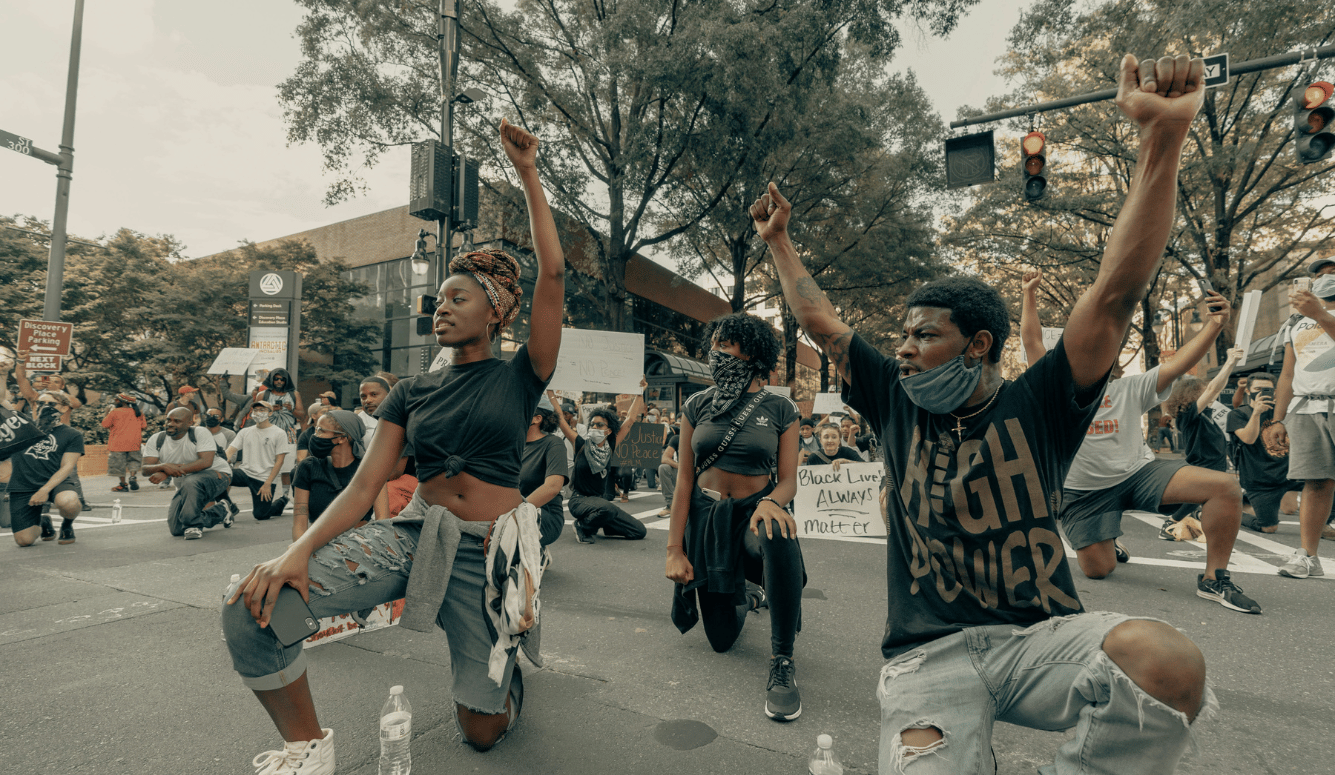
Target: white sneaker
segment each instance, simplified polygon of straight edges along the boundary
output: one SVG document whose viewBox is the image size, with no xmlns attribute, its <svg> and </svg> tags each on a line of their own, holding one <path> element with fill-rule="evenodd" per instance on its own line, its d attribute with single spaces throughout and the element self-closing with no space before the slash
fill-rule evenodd
<svg viewBox="0 0 1335 775">
<path fill-rule="evenodd" d="M 1300 548 L 1278 569 L 1279 575 L 1297 579 L 1304 579 L 1312 575 L 1324 575 L 1317 558 L 1308 556 L 1304 549 Z M 1312 573 L 1312 565 L 1315 564 L 1316 574 Z"/>
<path fill-rule="evenodd" d="M 203 535 L 203 529 L 196 527 L 192 527 L 184 529 L 184 539 L 189 540 L 202 539 Z"/>
<path fill-rule="evenodd" d="M 332 729 L 324 728 L 324 738 L 318 740 L 291 742 L 286 743 L 284 749 L 264 752 L 254 757 L 253 762 L 257 775 L 332 775 L 335 771 L 335 753 Z"/>
</svg>

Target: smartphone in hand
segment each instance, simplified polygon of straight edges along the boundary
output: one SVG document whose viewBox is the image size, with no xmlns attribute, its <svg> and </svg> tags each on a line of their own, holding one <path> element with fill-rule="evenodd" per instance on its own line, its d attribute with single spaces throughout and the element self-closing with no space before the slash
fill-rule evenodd
<svg viewBox="0 0 1335 775">
<path fill-rule="evenodd" d="M 291 586 L 284 586 L 279 594 L 270 617 L 269 627 L 281 644 L 286 648 L 299 643 L 318 631 L 318 621 L 298 591 Z"/>
</svg>

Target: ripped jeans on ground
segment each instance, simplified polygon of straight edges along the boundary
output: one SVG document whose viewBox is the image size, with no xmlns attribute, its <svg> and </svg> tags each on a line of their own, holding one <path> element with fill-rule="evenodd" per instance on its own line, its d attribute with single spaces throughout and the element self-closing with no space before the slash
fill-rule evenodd
<svg viewBox="0 0 1335 775">
<path fill-rule="evenodd" d="M 995 720 L 1050 732 L 1075 728 L 1075 736 L 1060 746 L 1054 763 L 1040 768 L 1042 775 L 1085 773 L 1172 773 L 1191 742 L 1195 723 L 1213 717 L 1218 705 L 1209 687 L 1195 722 L 1142 691 L 1101 649 L 1110 629 L 1134 617 L 1109 612 L 1092 612 L 1047 620 L 1026 629 L 1010 625 L 975 627 L 940 638 L 896 656 L 882 668 L 876 692 L 882 711 L 879 763 L 879 775 L 991 775 L 996 771 L 991 742 Z M 901 744 L 903 730 L 939 729 L 944 738 L 930 745 L 915 748 Z"/>
<path fill-rule="evenodd" d="M 420 533 L 420 525 L 376 521 L 343 534 L 316 551 L 309 562 L 310 608 L 315 617 L 327 617 L 366 609 L 404 597 Z M 493 641 L 482 605 L 486 578 L 482 539 L 465 533 L 460 540 L 437 623 L 445 630 L 450 651 L 454 701 L 484 715 L 504 712 L 515 656 L 511 653 L 500 684 L 488 678 L 488 667 Z M 268 628 L 260 629 L 240 599 L 233 606 L 223 605 L 222 625 L 234 667 L 248 688 L 259 691 L 279 689 L 298 679 L 308 668 L 302 642 L 284 649 Z"/>
</svg>

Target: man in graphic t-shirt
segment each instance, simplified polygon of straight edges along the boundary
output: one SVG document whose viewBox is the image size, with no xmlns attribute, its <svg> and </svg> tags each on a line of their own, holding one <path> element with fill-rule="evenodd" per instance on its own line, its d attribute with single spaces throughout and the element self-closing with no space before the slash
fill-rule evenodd
<svg viewBox="0 0 1335 775">
<path fill-rule="evenodd" d="M 1302 547 L 1280 568 L 1279 575 L 1298 579 L 1325 575 L 1318 554 L 1321 535 L 1335 498 L 1335 395 L 1335 318 L 1329 310 L 1335 307 L 1335 258 L 1322 258 L 1312 262 L 1308 269 L 1315 277 L 1311 290 L 1291 293 L 1290 304 L 1303 318 L 1290 328 L 1286 337 L 1283 367 L 1276 389 L 1273 422 L 1262 431 L 1264 443 L 1274 452 L 1287 450 L 1289 462 L 1288 478 L 1304 482 L 1299 512 Z"/>
<path fill-rule="evenodd" d="M 158 483 L 169 478 L 176 480 L 176 492 L 169 506 L 167 523 L 170 534 L 190 540 L 203 538 L 203 530 L 221 524 L 227 529 L 233 525 L 233 516 L 221 499 L 231 485 L 232 471 L 214 437 L 206 428 L 193 425 L 194 415 L 190 408 L 177 407 L 167 413 L 166 429 L 151 436 L 143 447 L 143 472 L 150 475 L 150 481 Z"/>
<path fill-rule="evenodd" d="M 1178 166 L 1190 123 L 1203 100 L 1202 61 L 1182 58 L 1140 62 L 1128 55 L 1121 64 L 1117 105 L 1141 129 L 1137 167 L 1092 285 L 1074 306 L 1062 342 L 1011 384 L 1002 378 L 998 361 L 1011 327 L 1006 303 L 993 288 L 973 279 L 954 277 L 929 282 L 910 294 L 898 358 L 884 357 L 845 325 L 803 265 L 786 231 L 792 208 L 775 186 L 750 209 L 757 230 L 768 246 L 788 304 L 801 326 L 837 367 L 846 400 L 880 435 L 888 481 L 887 617 L 881 652 L 887 658 L 876 689 L 881 706 L 881 772 L 950 773 L 992 771 L 991 733 L 995 719 L 1042 729 L 1075 728 L 1075 736 L 1057 751 L 1060 771 L 1169 772 L 1187 747 L 1197 715 L 1213 705 L 1201 652 L 1186 636 L 1168 624 L 1110 613 L 1083 613 L 1056 526 L 1062 482 L 1094 415 L 1126 332 L 1162 256 L 1173 219 Z"/>
<path fill-rule="evenodd" d="M 77 471 L 77 462 L 84 452 L 83 434 L 67 424 L 73 408 L 71 400 L 64 392 L 44 391 L 32 399 L 36 427 L 46 436 L 10 458 L 11 465 L 8 483 L 9 506 L 13 538 L 19 547 L 31 546 L 38 539 L 49 541 L 58 537 L 48 514 L 43 514 L 43 507 L 49 504 L 60 512 L 62 518 L 58 544 L 66 545 L 74 542 L 73 522 L 82 509 L 73 479 Z"/>
</svg>

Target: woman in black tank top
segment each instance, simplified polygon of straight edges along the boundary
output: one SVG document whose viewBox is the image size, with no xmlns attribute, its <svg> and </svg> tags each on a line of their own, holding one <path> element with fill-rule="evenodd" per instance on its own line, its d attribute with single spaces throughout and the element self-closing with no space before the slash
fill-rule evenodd
<svg viewBox="0 0 1335 775">
<path fill-rule="evenodd" d="M 712 321 L 706 334 L 711 338 L 710 364 L 716 386 L 691 397 L 683 407 L 677 483 L 672 503 L 665 575 L 677 583 L 672 612 L 673 621 L 684 634 L 701 618 L 711 647 L 723 653 L 738 639 L 748 611 L 769 607 L 772 648 L 765 706 L 765 715 L 780 722 L 795 719 L 802 713 L 793 658 L 795 634 L 799 627 L 804 570 L 794 520 L 786 508 L 795 495 L 800 415 L 791 399 L 763 390 L 777 364 L 780 343 L 768 323 L 752 315 L 732 314 Z"/>
<path fill-rule="evenodd" d="M 501 121 L 501 143 L 526 196 L 537 270 L 529 321 L 530 337 L 507 361 L 493 357 L 492 344 L 518 314 L 522 292 L 519 262 L 500 251 L 473 252 L 453 258 L 432 321 L 438 344 L 453 349 L 451 363 L 442 370 L 400 380 L 377 410 L 379 421 L 369 448 L 350 483 L 311 527 L 278 558 L 256 566 L 227 599 L 221 618 L 235 669 L 269 713 L 287 745 L 257 757 L 266 772 L 323 775 L 334 772 L 333 731 L 320 728 L 308 683 L 301 641 L 283 646 L 268 626 L 281 589 L 291 585 L 309 602 L 311 618 L 355 612 L 403 598 L 402 628 L 420 631 L 444 628 L 451 654 L 453 714 L 465 743 L 483 751 L 496 744 L 519 717 L 524 688 L 515 659 L 520 648 L 537 664 L 537 596 L 541 580 L 536 509 L 519 495 L 519 474 L 526 424 L 554 370 L 560 348 L 565 262 L 537 172 L 537 137 Z M 411 444 L 421 482 L 411 502 L 396 519 L 376 521 L 349 531 L 366 513 L 400 459 L 406 444 Z"/>
</svg>

